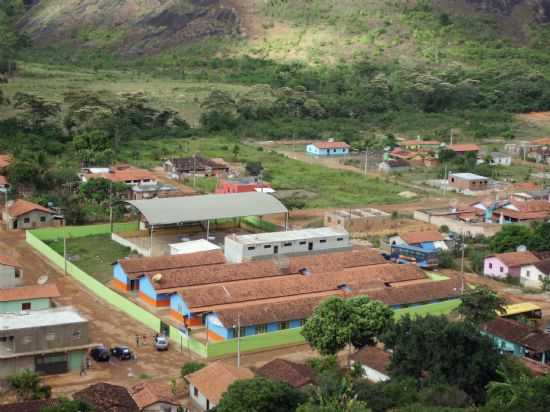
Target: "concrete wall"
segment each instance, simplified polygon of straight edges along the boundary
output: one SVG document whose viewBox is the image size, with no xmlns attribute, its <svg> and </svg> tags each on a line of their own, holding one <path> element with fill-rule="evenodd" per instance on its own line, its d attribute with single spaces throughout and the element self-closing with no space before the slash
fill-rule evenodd
<svg viewBox="0 0 550 412">
<path fill-rule="evenodd" d="M 30 229 L 43 227 L 51 225 L 53 221 L 53 214 L 47 213 L 40 211 L 33 211 L 28 213 L 17 218 L 8 218 L 9 224 L 9 229 Z M 41 220 L 44 219 L 44 221 Z"/>
<path fill-rule="evenodd" d="M 452 174 L 448 178 L 448 184 L 453 187 L 463 190 L 470 190 L 474 191 L 481 190 L 486 190 L 488 185 L 488 179 L 476 179 L 472 180 L 468 179 L 464 179 Z"/>
<path fill-rule="evenodd" d="M 23 274 L 21 270 L 10 266 L 0 265 L 0 288 L 10 288 L 23 285 Z"/>
<path fill-rule="evenodd" d="M 496 348 L 501 351 L 505 352 L 509 352 L 516 356 L 525 356 L 525 348 L 518 344 L 513 342 L 508 341 L 497 336 L 494 336 L 485 332 L 481 331 L 481 333 L 489 337 L 493 342 Z"/>
<path fill-rule="evenodd" d="M 115 242 L 121 245 L 129 248 L 133 251 L 143 256 L 151 256 L 151 249 L 138 246 L 138 245 L 131 241 L 115 233 L 111 233 L 111 239 Z M 140 226 L 140 230 L 144 230 L 145 228 Z M 140 224 L 141 226 L 141 221 Z"/>
<path fill-rule="evenodd" d="M 0 302 L 0 313 L 18 313 L 22 311 L 22 303 L 30 303 L 31 306 L 29 310 L 41 310 L 51 308 L 50 299 L 46 298 L 41 299 L 26 299 L 14 301 L 6 302 Z"/>
<path fill-rule="evenodd" d="M 462 232 L 468 237 L 474 237 L 479 235 L 483 235 L 488 237 L 493 236 L 501 230 L 502 226 L 497 224 L 482 223 L 474 224 L 463 222 L 454 218 L 452 214 L 446 215 L 431 215 L 424 211 L 418 210 L 414 212 L 414 219 L 433 224 L 439 227 L 444 225 L 449 227 L 452 232 L 461 234 Z"/>
<path fill-rule="evenodd" d="M 0 378 L 6 378 L 21 371 L 26 370 L 34 371 L 35 367 L 34 356 L 28 356 L 24 357 L 15 358 L 7 359 L 2 359 L 0 362 Z"/>
<path fill-rule="evenodd" d="M 508 277 L 509 273 L 509 268 L 502 262 L 496 257 L 489 257 L 484 259 L 484 267 L 483 274 L 486 276 L 502 279 Z"/>
<path fill-rule="evenodd" d="M 196 395 L 194 386 L 195 385 L 189 384 L 189 396 L 192 401 L 198 406 L 199 406 L 201 410 L 206 411 L 212 408 L 217 405 L 212 403 L 208 404 L 208 402 L 206 398 L 199 390 L 197 394 Z M 208 406 L 209 408 L 206 407 Z"/>
<path fill-rule="evenodd" d="M 549 277 L 539 270 L 536 266 L 532 265 L 524 266 L 520 271 L 520 281 L 521 285 L 529 288 L 538 289 L 542 289 L 543 285 L 542 279 Z"/>
<path fill-rule="evenodd" d="M 236 263 L 262 258 L 273 257 L 279 255 L 285 255 L 289 256 L 305 254 L 313 252 L 332 250 L 337 250 L 351 248 L 351 243 L 348 233 L 329 236 L 302 239 L 290 241 L 283 241 L 259 242 L 255 244 L 241 244 L 230 236 L 226 236 L 224 244 L 224 252 L 228 261 Z"/>
</svg>

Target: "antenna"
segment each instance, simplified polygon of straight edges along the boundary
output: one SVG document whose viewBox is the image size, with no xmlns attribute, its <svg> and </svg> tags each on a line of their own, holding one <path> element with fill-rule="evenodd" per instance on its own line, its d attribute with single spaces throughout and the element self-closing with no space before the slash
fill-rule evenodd
<svg viewBox="0 0 550 412">
<path fill-rule="evenodd" d="M 47 283 L 48 279 L 49 279 L 47 275 L 41 275 L 37 280 L 37 284 L 39 285 L 43 285 Z"/>
</svg>

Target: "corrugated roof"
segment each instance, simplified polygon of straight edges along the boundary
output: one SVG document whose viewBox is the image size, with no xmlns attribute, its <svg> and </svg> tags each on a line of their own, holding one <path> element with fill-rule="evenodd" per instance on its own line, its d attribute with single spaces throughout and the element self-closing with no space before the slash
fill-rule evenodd
<svg viewBox="0 0 550 412">
<path fill-rule="evenodd" d="M 534 266 L 539 270 L 546 275 L 550 275 L 550 259 L 547 259 L 534 263 Z"/>
<path fill-rule="evenodd" d="M 8 154 L 0 154 L 0 168 L 5 168 L 9 166 L 13 160 L 12 156 Z"/>
<path fill-rule="evenodd" d="M 143 382 L 130 387 L 129 393 L 140 410 L 150 406 L 156 403 L 167 403 L 175 406 L 179 406 L 177 397 L 173 393 L 171 388 L 168 382 Z"/>
<path fill-rule="evenodd" d="M 481 330 L 491 335 L 499 337 L 508 341 L 522 345 L 535 352 L 545 352 L 550 350 L 550 335 L 546 334 L 539 330 L 533 330 L 529 327 L 519 322 L 510 319 L 502 318 L 497 318 L 482 325 Z"/>
<path fill-rule="evenodd" d="M 15 288 L 0 289 L 0 302 L 5 302 L 30 299 L 55 298 L 60 296 L 59 290 L 55 284 L 47 284 L 43 285 L 37 285 L 14 287 Z"/>
<path fill-rule="evenodd" d="M 320 142 L 312 143 L 314 146 L 320 149 L 329 149 L 344 148 L 348 148 L 350 147 L 347 143 L 339 141 L 334 141 L 336 142 Z"/>
<path fill-rule="evenodd" d="M 443 241 L 444 239 L 440 232 L 433 230 L 429 231 L 411 231 L 400 235 L 401 239 L 402 239 L 408 244 L 416 244 L 420 243 L 427 242 Z"/>
<path fill-rule="evenodd" d="M 150 225 L 169 225 L 181 223 L 251 216 L 257 216 L 284 213 L 288 212 L 287 208 L 276 198 L 268 194 L 257 192 L 248 192 L 244 193 L 216 194 L 197 196 L 179 197 L 129 201 L 128 203 L 137 208 L 143 215 Z"/>
<path fill-rule="evenodd" d="M 13 330 L 29 328 L 51 326 L 87 322 L 87 320 L 79 314 L 76 310 L 71 307 L 60 307 L 60 308 L 32 311 L 25 314 L 3 314 L 0 318 L 0 330 Z"/>
<path fill-rule="evenodd" d="M 450 176 L 452 177 L 456 177 L 463 180 L 488 180 L 488 178 L 483 176 L 472 173 L 464 172 L 466 173 L 451 173 Z"/>
<path fill-rule="evenodd" d="M 231 235 L 229 236 L 232 240 L 242 244 L 250 245 L 252 244 L 276 242 L 295 241 L 313 238 L 343 236 L 350 235 L 344 228 L 320 227 L 322 228 L 314 228 L 276 232 L 269 232 L 241 235 Z"/>
<path fill-rule="evenodd" d="M 139 412 L 140 410 L 126 388 L 122 386 L 114 385 L 102 382 L 89 386 L 86 388 L 73 394 L 73 399 L 84 401 L 94 408 L 94 410 L 104 412 Z"/>
<path fill-rule="evenodd" d="M 154 175 L 150 172 L 144 169 L 137 168 L 132 166 L 116 166 L 107 173 L 86 173 L 84 174 L 87 179 L 102 178 L 115 182 L 137 181 L 148 180 L 155 180 Z"/>
<path fill-rule="evenodd" d="M 185 379 L 193 385 L 212 403 L 218 404 L 223 395 L 231 384 L 238 380 L 252 379 L 255 375 L 247 368 L 238 368 L 221 361 L 217 361 L 195 372 L 185 376 Z"/>
</svg>

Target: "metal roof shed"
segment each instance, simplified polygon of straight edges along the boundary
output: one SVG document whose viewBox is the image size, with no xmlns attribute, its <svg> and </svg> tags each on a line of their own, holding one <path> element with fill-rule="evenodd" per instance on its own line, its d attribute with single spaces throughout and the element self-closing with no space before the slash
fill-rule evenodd
<svg viewBox="0 0 550 412">
<path fill-rule="evenodd" d="M 260 216 L 274 214 L 288 214 L 288 209 L 278 200 L 269 194 L 256 192 L 247 192 L 245 193 L 223 194 L 216 194 L 167 198 L 158 198 L 147 200 L 140 200 L 128 201 L 132 206 L 136 207 L 151 226 L 159 226 L 181 224 L 189 222 L 207 221 L 218 219 L 225 219 L 252 216 Z"/>
</svg>

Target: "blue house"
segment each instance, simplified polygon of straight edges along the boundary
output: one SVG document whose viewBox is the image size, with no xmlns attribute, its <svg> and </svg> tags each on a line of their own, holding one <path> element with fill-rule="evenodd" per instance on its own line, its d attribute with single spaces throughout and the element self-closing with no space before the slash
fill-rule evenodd
<svg viewBox="0 0 550 412">
<path fill-rule="evenodd" d="M 307 145 L 306 149 L 307 153 L 316 156 L 339 156 L 348 155 L 350 146 L 344 142 L 336 142 L 330 141 L 328 142 L 312 143 Z"/>
<path fill-rule="evenodd" d="M 496 346 L 501 352 L 510 354 L 519 357 L 528 357 L 539 361 L 544 364 L 550 362 L 550 335 L 546 334 L 539 330 L 534 330 L 528 326 L 519 322 L 510 319 L 502 318 L 497 318 L 481 326 L 481 333 L 491 338 Z"/>
</svg>

